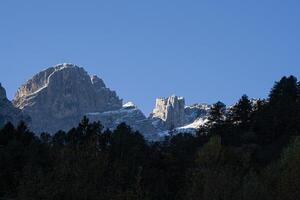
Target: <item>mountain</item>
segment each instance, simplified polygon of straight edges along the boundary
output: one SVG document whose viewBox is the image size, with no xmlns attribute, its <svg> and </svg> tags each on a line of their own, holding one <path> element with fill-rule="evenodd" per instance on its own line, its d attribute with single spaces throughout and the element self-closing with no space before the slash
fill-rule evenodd
<svg viewBox="0 0 300 200">
<path fill-rule="evenodd" d="M 16 125 L 21 121 L 23 121 L 27 123 L 30 123 L 30 117 L 26 115 L 19 109 L 14 107 L 12 103 L 7 99 L 6 92 L 6 91 L 2 86 L 0 82 L 0 127 L 4 125 L 5 123 L 10 122 Z"/>
<path fill-rule="evenodd" d="M 156 107 L 155 107 L 151 116 L 154 120 L 156 118 L 162 120 L 164 123 L 165 129 L 169 129 L 167 130 L 173 129 L 176 127 L 184 125 L 185 121 L 185 115 L 184 111 L 185 107 L 185 99 L 182 97 L 178 97 L 174 95 L 173 96 L 166 98 L 158 98 L 156 101 Z"/>
<path fill-rule="evenodd" d="M 113 129 L 117 127 L 120 123 L 124 122 L 135 130 L 136 130 L 142 133 L 147 140 L 158 140 L 159 138 L 158 134 L 156 134 L 160 131 L 155 127 L 154 127 L 152 123 L 154 121 L 151 119 L 146 117 L 141 110 L 137 108 L 138 107 L 131 102 L 127 102 L 129 103 L 124 104 L 122 108 L 118 110 L 110 111 L 99 113 L 100 112 L 94 113 L 87 113 L 86 116 L 92 121 L 100 121 L 102 125 L 106 128 Z"/>
<path fill-rule="evenodd" d="M 44 131 L 54 133 L 60 129 L 67 130 L 75 126 L 86 113 L 95 112 L 102 112 L 116 110 L 122 108 L 122 100 L 117 96 L 115 92 L 106 87 L 103 81 L 96 76 L 89 76 L 87 72 L 82 68 L 72 64 L 60 64 L 53 67 L 51 67 L 35 75 L 23 85 L 18 90 L 13 101 L 14 105 L 25 113 L 31 116 L 32 120 L 32 129 L 37 132 L 42 132 Z"/>
<path fill-rule="evenodd" d="M 134 103 L 130 102 L 124 104 L 122 108 L 118 110 L 102 112 L 98 112 L 88 113 L 85 115 L 92 121 L 100 121 L 102 125 L 106 128 L 112 129 L 116 128 L 118 124 L 124 122 L 135 130 L 141 132 L 147 140 L 158 140 L 163 137 L 167 136 L 181 132 L 186 133 L 196 133 L 198 129 L 206 123 L 207 119 L 211 106 L 204 104 L 195 104 L 191 106 L 185 106 L 185 99 L 182 97 L 178 97 L 174 95 L 166 98 L 160 98 L 156 99 L 156 106 L 150 116 L 146 117 L 143 113 Z"/>
<path fill-rule="evenodd" d="M 172 95 L 171 97 L 163 98 L 158 98 L 156 101 L 156 106 L 150 116 L 148 117 L 154 121 L 152 123 L 158 131 L 158 135 L 161 137 L 179 133 L 196 133 L 198 129 L 206 123 L 211 107 L 211 105 L 205 104 L 196 104 L 189 106 L 185 106 L 185 98 Z"/>
<path fill-rule="evenodd" d="M 167 130 L 171 130 L 179 127 L 186 126 L 193 123 L 199 119 L 201 119 L 206 118 L 209 113 L 211 106 L 207 104 L 195 104 L 190 106 L 186 106 L 184 97 L 179 97 L 175 95 L 165 98 L 160 98 L 156 99 L 156 106 L 150 116 L 153 120 L 158 119 L 160 120 L 160 123 L 162 123 L 164 127 L 163 129 Z"/>
<path fill-rule="evenodd" d="M 85 115 L 92 121 L 100 121 L 105 128 L 112 129 L 116 128 L 118 124 L 124 122 L 129 125 L 135 130 L 140 132 L 149 140 L 157 140 L 164 136 L 180 132 L 184 132 L 195 133 L 200 127 L 204 125 L 210 110 L 211 106 L 206 104 L 196 104 L 189 106 L 185 106 L 185 99 L 174 95 L 166 98 L 160 98 L 156 99 L 156 105 L 151 114 L 147 117 L 134 103 L 130 102 L 123 105 L 123 101 L 117 96 L 116 92 L 109 89 L 105 84 L 103 80 L 95 75 L 91 76 L 82 68 L 73 64 L 64 63 L 46 69 L 35 75 L 19 88 L 12 103 L 6 99 L 5 90 L 1 89 L 0 92 L 2 103 L 6 109 L 0 112 L 4 116 L 2 122 L 11 121 L 15 123 L 21 119 L 23 115 L 31 118 L 30 128 L 37 133 L 47 132 L 53 134 L 60 130 L 68 130 L 77 125 Z"/>
</svg>

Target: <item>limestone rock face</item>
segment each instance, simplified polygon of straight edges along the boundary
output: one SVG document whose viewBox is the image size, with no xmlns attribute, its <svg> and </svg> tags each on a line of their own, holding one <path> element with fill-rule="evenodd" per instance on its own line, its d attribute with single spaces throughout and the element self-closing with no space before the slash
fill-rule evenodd
<svg viewBox="0 0 300 200">
<path fill-rule="evenodd" d="M 15 96 L 13 102 L 16 107 L 21 109 L 26 113 L 30 115 L 32 119 L 32 127 L 35 132 L 44 132 L 54 133 L 59 130 L 67 130 L 77 125 L 80 120 L 86 113 L 95 112 L 102 112 L 120 109 L 122 106 L 122 100 L 117 96 L 115 92 L 106 87 L 103 80 L 95 76 L 90 77 L 86 71 L 82 68 L 72 64 L 61 64 L 47 69 L 37 74 L 20 87 Z"/>
<path fill-rule="evenodd" d="M 182 97 L 178 97 L 174 95 L 173 96 L 166 98 L 160 98 L 156 100 L 156 105 L 151 116 L 151 117 L 155 119 L 156 118 L 161 119 L 165 124 L 165 128 L 168 129 L 174 129 L 175 127 L 179 127 L 185 124 L 185 99 Z"/>
<path fill-rule="evenodd" d="M 2 86 L 0 82 L 0 127 L 4 125 L 5 123 L 10 122 L 15 125 L 16 125 L 21 121 L 23 121 L 27 123 L 30 123 L 30 117 L 23 114 L 22 111 L 14 107 L 12 103 L 7 99 L 6 95 L 6 91 Z"/>
<path fill-rule="evenodd" d="M 96 111 L 108 111 L 120 109 L 122 106 L 122 100 L 118 99 L 115 91 L 112 91 L 108 88 L 106 86 L 103 80 L 98 77 L 94 75 L 94 76 L 91 77 L 91 81 L 93 85 L 93 88 L 95 92 L 96 96 Z"/>
</svg>

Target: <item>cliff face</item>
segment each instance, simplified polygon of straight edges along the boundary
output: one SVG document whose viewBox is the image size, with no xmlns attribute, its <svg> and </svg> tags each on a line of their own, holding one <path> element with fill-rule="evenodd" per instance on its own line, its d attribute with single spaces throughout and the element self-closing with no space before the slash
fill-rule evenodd
<svg viewBox="0 0 300 200">
<path fill-rule="evenodd" d="M 26 115 L 23 114 L 21 110 L 14 107 L 12 103 L 8 100 L 6 95 L 6 91 L 2 86 L 0 82 L 0 127 L 4 125 L 5 123 L 10 122 L 16 125 L 21 121 L 23 121 L 27 123 L 30 123 L 30 117 Z"/>
<path fill-rule="evenodd" d="M 172 97 L 164 98 L 160 98 L 156 100 L 156 105 L 151 117 L 161 119 L 165 124 L 166 129 L 173 129 L 173 128 L 182 126 L 185 122 L 185 102 L 184 98 L 175 96 L 170 96 Z"/>
<path fill-rule="evenodd" d="M 26 113 L 30 115 L 32 119 L 32 127 L 34 131 L 39 132 L 47 131 L 48 132 L 53 133 L 61 129 L 66 130 L 76 125 L 86 113 L 95 112 L 101 112 L 119 109 L 122 107 L 122 100 L 118 98 L 115 92 L 106 87 L 103 81 L 96 76 L 90 77 L 84 69 L 72 64 L 62 64 L 49 68 L 32 77 L 32 78 L 19 88 L 13 102 L 16 107 L 21 109 Z"/>
</svg>

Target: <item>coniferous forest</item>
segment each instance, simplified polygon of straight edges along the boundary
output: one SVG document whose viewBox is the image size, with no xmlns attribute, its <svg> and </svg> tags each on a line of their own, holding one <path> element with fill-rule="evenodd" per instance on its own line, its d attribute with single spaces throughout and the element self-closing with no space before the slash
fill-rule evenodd
<svg viewBox="0 0 300 200">
<path fill-rule="evenodd" d="M 300 84 L 294 76 L 284 77 L 274 85 L 269 94 L 267 99 L 253 100 L 244 94 L 237 103 L 228 110 L 222 102 L 214 103 L 207 125 L 200 130 L 196 135 L 180 134 L 169 137 L 159 142 L 147 142 L 140 133 L 134 131 L 125 124 L 120 124 L 114 131 L 104 130 L 100 122 L 92 123 L 85 117 L 80 124 L 67 132 L 61 131 L 52 136 L 46 133 L 37 136 L 29 130 L 25 124 L 21 123 L 16 127 L 9 123 L 0 130 L 0 199 L 40 200 L 132 200 L 267 200 L 300 200 Z"/>
</svg>

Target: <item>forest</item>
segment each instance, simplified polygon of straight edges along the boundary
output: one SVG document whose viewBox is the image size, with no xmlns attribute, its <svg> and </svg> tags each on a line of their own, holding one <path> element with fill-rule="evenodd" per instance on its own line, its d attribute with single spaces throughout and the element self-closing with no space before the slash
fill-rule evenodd
<svg viewBox="0 0 300 200">
<path fill-rule="evenodd" d="M 199 130 L 196 135 L 188 134 L 179 134 L 168 137 L 158 142 L 150 142 L 145 140 L 141 133 L 134 131 L 124 123 L 120 124 L 115 130 L 105 130 L 99 121 L 90 123 L 88 118 L 84 117 L 78 126 L 66 132 L 60 131 L 53 135 L 45 133 L 38 136 L 30 130 L 23 121 L 16 128 L 9 122 L 0 129 L 0 199 L 13 200 L 152 200 L 300 200 L 300 83 L 295 76 L 289 76 L 277 81 L 271 89 L 266 99 L 251 99 L 247 95 L 243 95 L 238 102 L 228 109 L 223 102 L 216 102 L 213 106 L 207 124 Z"/>
</svg>

